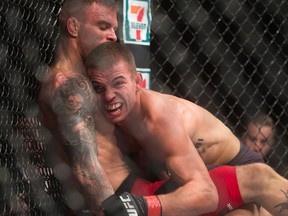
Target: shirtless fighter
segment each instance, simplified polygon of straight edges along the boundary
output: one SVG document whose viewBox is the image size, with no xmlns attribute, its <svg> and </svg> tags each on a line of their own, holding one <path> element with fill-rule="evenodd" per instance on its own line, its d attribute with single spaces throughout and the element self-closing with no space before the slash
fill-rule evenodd
<svg viewBox="0 0 288 216">
<path fill-rule="evenodd" d="M 39 105 L 41 112 L 43 125 L 47 127 L 53 135 L 53 139 L 49 141 L 47 148 L 54 152 L 48 156 L 56 158 L 56 163 L 67 155 L 65 162 L 71 165 L 73 173 L 76 178 L 81 184 L 82 193 L 90 205 L 93 212 L 97 213 L 99 207 L 103 200 L 114 193 L 113 189 L 99 163 L 97 156 L 97 145 L 93 117 L 95 114 L 95 94 L 90 82 L 87 77 L 84 64 L 84 60 L 90 51 L 99 44 L 108 41 L 116 41 L 117 39 L 115 32 L 118 26 L 117 17 L 117 3 L 113 0 L 65 0 L 59 16 L 60 32 L 53 62 L 46 76 L 41 85 L 41 91 L 39 97 Z M 64 153 L 59 158 L 53 157 L 60 152 Z"/>
<path fill-rule="evenodd" d="M 106 215 L 117 215 L 118 210 L 124 212 L 137 211 L 139 215 L 161 215 L 165 216 L 174 215 L 202 215 L 213 211 L 212 215 L 217 215 L 228 207 L 232 209 L 243 203 L 257 202 L 268 210 L 274 215 L 288 215 L 288 202 L 287 197 L 288 181 L 280 176 L 267 165 L 258 163 L 234 167 L 223 167 L 214 169 L 208 173 L 207 169 L 193 144 L 201 139 L 201 154 L 203 158 L 209 159 L 205 153 L 205 149 L 214 149 L 217 154 L 217 143 L 237 142 L 229 129 L 207 111 L 188 101 L 172 96 L 141 88 L 142 75 L 136 72 L 135 62 L 133 56 L 127 47 L 118 43 L 110 42 L 100 45 L 92 51 L 87 60 L 87 72 L 96 92 L 97 102 L 106 120 L 116 125 L 117 133 L 121 134 L 124 141 L 133 140 L 133 145 L 145 150 L 146 153 L 161 163 L 165 163 L 172 178 L 179 187 L 173 192 L 156 196 L 135 196 L 128 193 L 110 196 L 103 204 Z M 228 196 L 228 204 L 221 199 Z M 255 179 L 255 174 L 262 177 Z M 189 118 L 189 124 L 184 124 Z M 224 147 L 221 152 L 225 155 Z M 132 208 L 127 210 L 127 206 Z"/>
</svg>

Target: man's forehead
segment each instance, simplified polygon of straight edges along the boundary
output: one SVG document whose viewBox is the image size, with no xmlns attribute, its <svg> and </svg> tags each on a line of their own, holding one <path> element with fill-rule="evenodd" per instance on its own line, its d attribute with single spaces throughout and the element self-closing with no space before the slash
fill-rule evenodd
<svg viewBox="0 0 288 216">
<path fill-rule="evenodd" d="M 128 73 L 123 73 L 122 71 L 118 71 L 112 72 L 110 70 L 110 74 L 109 72 L 105 72 L 97 70 L 96 69 L 91 77 L 90 75 L 92 83 L 107 83 L 115 81 L 121 79 L 128 79 L 129 75 Z"/>
<path fill-rule="evenodd" d="M 92 5 L 88 6 L 90 9 L 91 13 L 92 13 L 98 16 L 103 16 L 106 18 L 104 19 L 109 19 L 109 16 L 107 16 L 107 13 L 109 13 L 117 15 L 117 10 L 113 8 L 105 6 L 105 5 L 97 3 L 93 3 Z"/>
</svg>

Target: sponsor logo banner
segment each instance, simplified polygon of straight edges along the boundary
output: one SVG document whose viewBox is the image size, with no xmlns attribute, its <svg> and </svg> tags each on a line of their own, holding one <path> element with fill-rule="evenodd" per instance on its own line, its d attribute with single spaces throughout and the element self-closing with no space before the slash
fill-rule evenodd
<svg viewBox="0 0 288 216">
<path fill-rule="evenodd" d="M 124 18 L 123 29 L 124 39 L 124 43 L 143 45 L 150 45 L 150 35 L 151 17 L 150 0 L 124 0 L 123 10 Z"/>
<path fill-rule="evenodd" d="M 137 72 L 140 72 L 141 73 L 143 78 L 142 85 L 141 85 L 143 88 L 150 89 L 150 80 L 151 70 L 146 68 L 137 68 Z"/>
</svg>

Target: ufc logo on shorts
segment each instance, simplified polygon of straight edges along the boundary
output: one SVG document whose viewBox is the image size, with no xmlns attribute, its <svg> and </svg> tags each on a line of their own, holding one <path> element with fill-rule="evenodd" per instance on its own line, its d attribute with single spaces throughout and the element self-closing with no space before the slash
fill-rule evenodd
<svg viewBox="0 0 288 216">
<path fill-rule="evenodd" d="M 126 198 L 122 196 L 119 196 L 124 205 L 127 210 L 129 216 L 138 216 L 138 214 L 134 206 L 135 205 L 133 205 L 130 203 L 131 201 L 130 197 L 127 194 Z"/>
</svg>

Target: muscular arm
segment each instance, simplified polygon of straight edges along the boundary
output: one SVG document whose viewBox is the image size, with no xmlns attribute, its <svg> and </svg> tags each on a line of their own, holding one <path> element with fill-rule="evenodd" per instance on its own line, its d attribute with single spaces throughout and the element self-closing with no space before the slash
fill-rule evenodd
<svg viewBox="0 0 288 216">
<path fill-rule="evenodd" d="M 177 181 L 180 186 L 177 190 L 169 194 L 159 196 L 162 206 L 162 212 L 164 216 L 177 215 L 181 216 L 188 215 L 198 215 L 215 210 L 217 206 L 218 200 L 217 191 L 202 160 L 182 125 L 177 119 L 173 119 L 173 115 L 169 115 L 169 119 L 164 117 L 153 124 L 154 125 L 151 129 L 151 134 L 154 141 L 153 145 L 149 145 L 150 149 L 149 153 L 154 154 L 155 157 L 159 157 L 159 152 L 163 152 L 162 158 L 163 156 L 168 169 L 175 181 Z M 149 140 L 145 143 L 150 143 Z M 156 145 L 159 149 L 155 148 Z"/>
<path fill-rule="evenodd" d="M 97 147 L 95 130 L 93 117 L 96 104 L 96 100 L 90 83 L 83 75 L 74 75 L 76 76 L 70 77 L 59 85 L 55 92 L 52 103 L 53 110 L 56 114 L 60 130 L 61 135 L 64 141 L 63 146 L 68 157 L 74 174 L 81 185 L 83 194 L 95 214 L 103 200 L 114 193 L 112 187 L 107 178 L 98 161 L 97 154 Z"/>
</svg>

